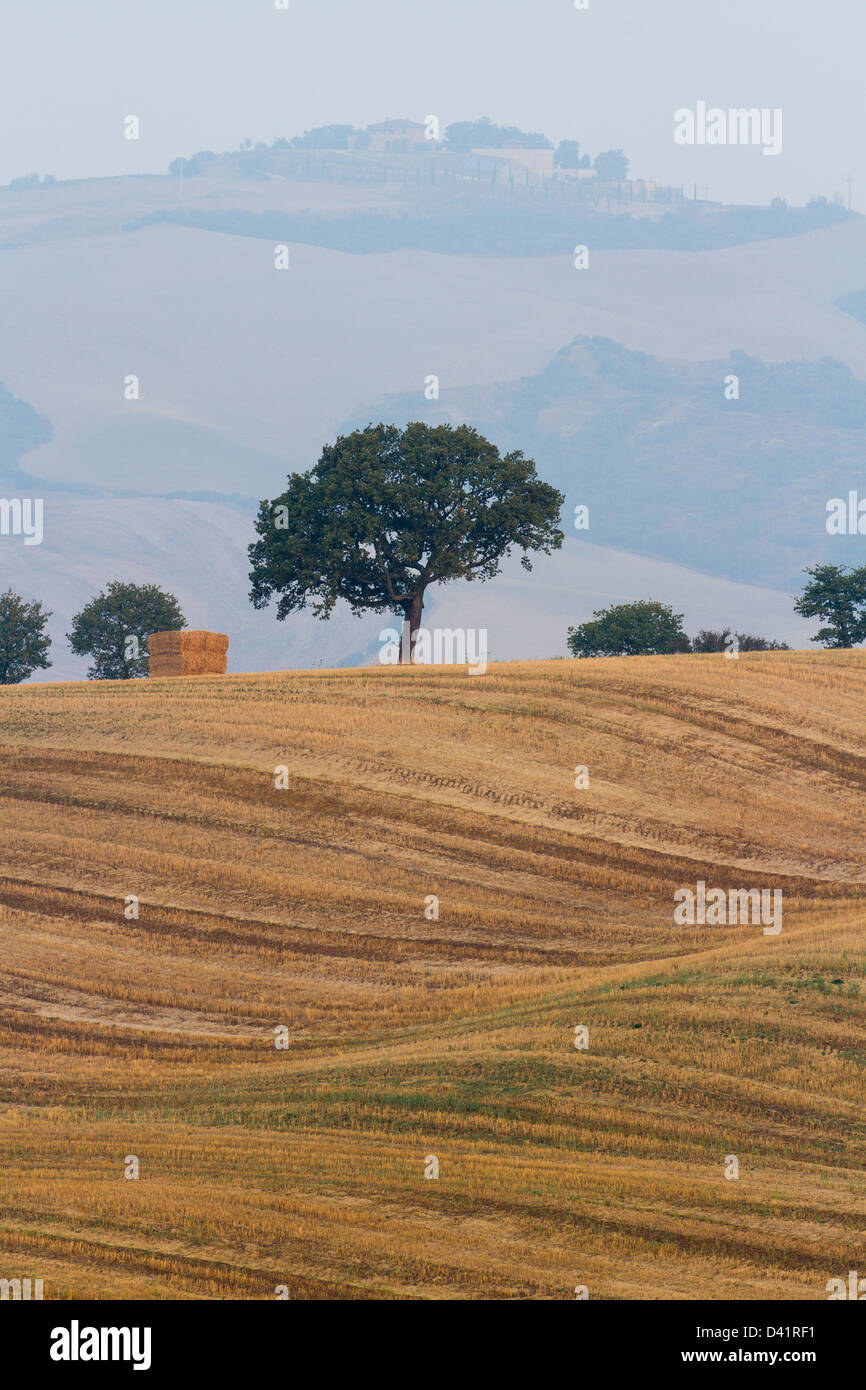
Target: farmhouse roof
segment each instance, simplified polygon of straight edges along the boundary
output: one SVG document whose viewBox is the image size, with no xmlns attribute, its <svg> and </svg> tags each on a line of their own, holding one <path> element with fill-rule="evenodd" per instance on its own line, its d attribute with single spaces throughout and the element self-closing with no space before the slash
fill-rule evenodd
<svg viewBox="0 0 866 1390">
<path fill-rule="evenodd" d="M 409 128 L 420 130 L 424 130 L 425 126 L 421 123 L 406 119 L 390 119 L 383 122 L 372 124 L 367 127 L 368 133 L 388 133 Z"/>
</svg>

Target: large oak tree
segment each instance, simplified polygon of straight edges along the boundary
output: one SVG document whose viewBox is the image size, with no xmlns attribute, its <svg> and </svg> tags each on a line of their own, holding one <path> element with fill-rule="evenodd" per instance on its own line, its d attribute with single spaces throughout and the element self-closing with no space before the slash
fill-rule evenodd
<svg viewBox="0 0 866 1390">
<path fill-rule="evenodd" d="M 403 428 L 381 423 L 342 437 L 324 448 L 318 464 L 307 473 L 290 475 L 285 493 L 261 504 L 256 524 L 259 539 L 250 546 L 252 604 L 261 609 L 276 595 L 279 620 L 311 603 L 314 614 L 327 619 L 339 598 L 347 602 L 354 613 L 392 611 L 408 622 L 412 645 L 421 622 L 426 591 L 432 583 L 493 578 L 512 549 L 522 550 L 521 564 L 531 570 L 530 551 L 549 553 L 562 545 L 563 534 L 557 525 L 564 496 L 537 477 L 534 463 L 519 450 L 503 455 L 471 426 L 430 425 L 415 422 Z"/>
</svg>

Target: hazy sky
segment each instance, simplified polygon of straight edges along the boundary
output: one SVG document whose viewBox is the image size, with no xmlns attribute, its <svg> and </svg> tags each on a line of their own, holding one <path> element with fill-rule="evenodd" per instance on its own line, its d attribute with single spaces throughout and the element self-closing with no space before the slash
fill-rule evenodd
<svg viewBox="0 0 866 1390">
<path fill-rule="evenodd" d="M 847 193 L 847 175 L 855 178 L 854 206 L 866 212 L 862 71 L 866 39 L 866 4 L 859 0 L 589 0 L 588 11 L 576 10 L 574 0 L 288 0 L 288 12 L 263 0 L 0 0 L 0 115 L 4 136 L 0 153 L 0 183 L 31 170 L 61 178 L 162 171 L 176 154 L 232 148 L 245 138 L 269 141 L 326 122 L 363 124 L 389 116 L 438 114 L 442 123 L 484 115 L 558 138 L 577 138 L 591 155 L 610 147 L 625 147 L 636 175 L 692 186 L 724 201 L 765 202 L 778 195 L 800 203 L 813 193 Z M 711 106 L 783 109 L 783 149 L 775 158 L 753 147 L 682 147 L 673 142 L 673 112 L 703 100 Z M 123 139 L 123 118 L 132 113 L 142 121 L 139 142 Z"/>
</svg>

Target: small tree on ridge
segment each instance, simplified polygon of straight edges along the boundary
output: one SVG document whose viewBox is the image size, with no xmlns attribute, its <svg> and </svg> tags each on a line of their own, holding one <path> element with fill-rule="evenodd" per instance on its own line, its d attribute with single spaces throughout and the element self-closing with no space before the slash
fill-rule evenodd
<svg viewBox="0 0 866 1390">
<path fill-rule="evenodd" d="M 0 598 L 0 685 L 17 684 L 29 677 L 35 670 L 48 668 L 53 664 L 46 658 L 52 642 L 44 630 L 51 613 L 44 610 L 38 601 L 28 603 L 10 588 Z"/>
</svg>

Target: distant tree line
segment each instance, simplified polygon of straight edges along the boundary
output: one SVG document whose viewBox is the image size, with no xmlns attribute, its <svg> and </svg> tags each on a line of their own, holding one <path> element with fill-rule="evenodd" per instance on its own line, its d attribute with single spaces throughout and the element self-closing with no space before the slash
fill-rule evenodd
<svg viewBox="0 0 866 1390">
<path fill-rule="evenodd" d="M 517 545 L 529 569 L 528 552 L 558 550 L 564 537 L 555 524 L 563 496 L 536 477 L 534 464 L 517 451 L 504 457 L 470 427 L 414 425 L 403 431 L 381 424 L 336 440 L 311 473 L 290 476 L 286 493 L 262 504 L 256 526 L 260 539 L 250 547 L 252 603 L 259 608 L 278 596 L 278 619 L 312 604 L 314 613 L 327 619 L 338 599 L 346 600 L 355 613 L 395 611 L 409 624 L 411 642 L 420 626 L 426 590 L 433 583 L 494 577 L 504 555 Z M 148 676 L 147 639 L 152 632 L 180 630 L 188 626 L 177 599 L 157 586 L 113 581 L 75 615 L 67 639 L 73 653 L 94 658 L 87 679 L 140 679 Z M 640 600 L 594 611 L 593 620 L 568 629 L 567 645 L 575 658 L 790 650 L 786 643 L 729 629 L 702 629 L 690 640 L 683 627 L 683 615 L 657 600 Z M 802 616 L 824 618 L 825 624 L 812 639 L 831 649 L 851 648 L 866 641 L 866 569 L 824 565 L 805 571 L 811 578 L 793 608 Z M 46 625 L 52 613 L 9 589 L 0 599 L 0 685 L 17 684 L 50 665 Z M 356 485 L 361 475 L 366 480 L 367 503 Z M 492 486 L 500 497 L 492 511 L 488 504 Z M 448 519 L 431 528 L 430 515 Z"/>
<path fill-rule="evenodd" d="M 719 631 L 702 629 L 694 639 L 689 639 L 682 625 L 683 615 L 674 613 L 672 607 L 655 600 L 641 600 L 594 611 L 594 620 L 568 629 L 567 645 L 574 656 L 584 658 L 631 655 L 654 655 L 684 653 L 711 653 L 765 650 L 788 650 L 787 644 L 747 634 L 736 633 L 727 627 Z"/>
<path fill-rule="evenodd" d="M 13 179 L 6 187 L 11 191 L 24 191 L 39 187 L 54 187 L 58 182 L 53 175 L 46 174 L 41 178 L 36 172 L 31 172 Z"/>
<path fill-rule="evenodd" d="M 88 671 L 88 679 L 132 679 L 148 677 L 147 639 L 152 632 L 178 630 L 188 626 L 177 599 L 154 584 L 144 585 L 114 581 L 92 599 L 73 618 L 67 641 L 74 654 L 93 657 L 93 664 Z M 18 684 L 37 670 L 51 668 L 48 658 L 51 642 L 45 630 L 50 614 L 39 601 L 28 603 L 10 588 L 0 599 L 0 685 Z"/>
<path fill-rule="evenodd" d="M 700 212 L 688 201 L 660 217 L 638 217 L 597 210 L 590 205 L 566 204 L 556 199 L 509 205 L 507 218 L 494 198 L 469 204 L 462 200 L 456 205 L 427 201 L 414 212 L 389 213 L 360 209 L 337 215 L 276 210 L 253 212 L 236 209 L 175 208 L 158 210 L 126 224 L 127 231 L 166 222 L 231 235 L 307 244 L 358 255 L 410 248 L 453 255 L 530 256 L 570 255 L 577 241 L 598 250 L 713 250 L 770 238 L 792 236 L 846 219 L 850 214 L 830 204 L 814 204 L 780 213 L 760 207 L 725 207 Z"/>
<path fill-rule="evenodd" d="M 630 161 L 623 149 L 604 150 L 593 158 L 582 152 L 579 141 L 567 138 L 555 145 L 544 133 L 523 131 L 519 127 L 496 124 L 488 116 L 472 121 L 458 121 L 447 125 L 441 145 L 449 152 L 460 154 L 486 149 L 533 149 L 554 150 L 554 165 L 563 170 L 594 169 L 601 184 L 624 182 L 629 176 Z M 271 142 L 244 140 L 236 149 L 222 152 L 202 150 L 189 157 L 177 157 L 167 166 L 170 174 L 196 177 L 215 161 L 234 160 L 241 172 L 253 177 L 266 177 L 281 154 L 294 150 L 347 152 L 351 149 L 362 151 L 370 145 L 369 131 L 349 124 L 331 124 L 312 128 L 289 139 L 280 137 Z M 765 235 L 789 235 L 850 216 L 839 198 L 831 203 L 822 195 L 808 200 L 811 222 L 803 226 L 803 219 L 791 216 L 806 210 L 789 207 L 785 199 L 775 197 L 768 208 L 742 209 L 738 211 L 771 215 L 768 222 L 782 229 Z M 39 185 L 39 176 L 31 173 L 12 181 L 8 187 L 14 189 L 30 188 Z M 46 186 L 56 181 L 47 175 L 43 181 Z"/>
<path fill-rule="evenodd" d="M 270 144 L 246 140 L 235 150 L 219 154 L 210 150 L 202 150 L 187 158 L 179 157 L 170 162 L 169 173 L 195 177 L 215 160 L 236 159 L 240 170 L 253 175 L 265 174 L 273 157 L 290 150 L 346 151 L 350 149 L 365 150 L 370 144 L 370 132 L 347 124 L 326 124 L 309 130 L 290 139 L 278 138 Z M 441 144 L 450 152 L 461 154 L 484 149 L 531 149 L 554 150 L 554 143 L 542 133 L 522 131 L 519 127 L 496 124 L 487 116 L 474 121 L 458 121 L 447 126 Z M 629 160 L 621 149 L 602 152 L 593 160 L 581 151 L 579 142 L 567 138 L 555 147 L 554 164 L 562 169 L 595 169 L 601 182 L 620 181 L 628 177 Z"/>
<path fill-rule="evenodd" d="M 504 455 L 470 425 L 372 424 L 325 446 L 318 464 L 307 473 L 290 475 L 285 492 L 261 503 L 255 527 L 259 539 L 249 547 L 251 602 L 260 609 L 276 597 L 278 620 L 310 605 L 317 616 L 328 619 L 338 601 L 345 601 L 357 616 L 366 611 L 398 613 L 408 629 L 408 653 L 419 634 L 427 590 L 432 584 L 490 579 L 499 574 L 502 560 L 516 549 L 526 570 L 532 568 L 530 555 L 560 550 L 564 537 L 558 523 L 565 495 L 538 477 L 534 462 L 517 449 Z M 149 674 L 147 643 L 151 633 L 184 629 L 187 625 L 178 600 L 158 586 L 112 581 L 74 616 L 67 640 L 74 654 L 93 657 L 88 679 L 137 679 Z M 786 643 L 725 628 L 701 630 L 690 640 L 672 606 L 647 599 L 596 610 L 592 620 L 568 629 L 567 644 L 574 657 L 789 650 Z M 793 607 L 800 615 L 824 620 L 813 640 L 831 648 L 850 648 L 866 641 L 866 568 L 820 565 L 804 571 L 810 579 Z M 28 602 L 10 588 L 0 599 L 0 684 L 17 684 L 49 666 L 48 612 L 40 602 Z"/>
<path fill-rule="evenodd" d="M 554 149 L 553 143 L 542 133 L 527 133 L 514 126 L 496 125 L 488 116 L 474 121 L 453 122 L 445 130 L 445 144 L 455 152 L 467 152 L 474 149 L 495 148 Z"/>
<path fill-rule="evenodd" d="M 691 640 L 682 626 L 683 615 L 674 613 L 671 607 L 654 600 L 641 600 L 595 611 L 592 621 L 568 629 L 567 645 L 574 656 L 584 658 L 611 656 L 782 650 L 790 650 L 786 643 L 734 631 L 727 627 L 721 630 L 703 629 Z M 809 581 L 793 606 L 800 616 L 823 618 L 824 624 L 811 640 L 831 649 L 851 648 L 866 642 L 866 566 L 855 568 L 827 564 L 806 569 Z"/>
</svg>

